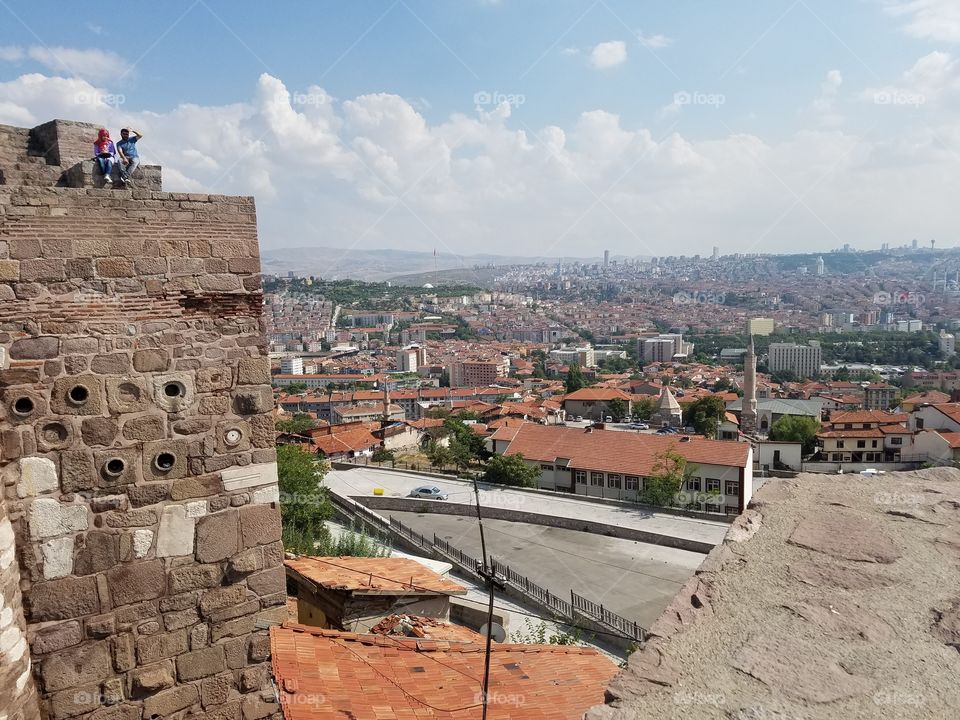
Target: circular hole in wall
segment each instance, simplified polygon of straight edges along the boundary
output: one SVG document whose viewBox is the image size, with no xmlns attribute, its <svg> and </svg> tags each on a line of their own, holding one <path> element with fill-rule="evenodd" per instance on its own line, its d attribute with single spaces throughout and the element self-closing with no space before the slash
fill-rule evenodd
<svg viewBox="0 0 960 720">
<path fill-rule="evenodd" d="M 180 382 L 176 381 L 172 381 L 165 384 L 163 390 L 164 394 L 169 398 L 174 398 L 183 397 L 186 393 L 185 386 Z"/>
<path fill-rule="evenodd" d="M 118 477 L 123 474 L 125 467 L 125 462 L 120 458 L 111 458 L 104 464 L 104 473 L 111 477 Z"/>
<path fill-rule="evenodd" d="M 87 387 L 83 385 L 75 385 L 68 392 L 68 398 L 70 402 L 76 405 L 84 405 L 89 399 L 90 392 Z"/>
<path fill-rule="evenodd" d="M 162 472 L 168 472 L 175 466 L 177 459 L 173 453 L 167 452 L 162 452 L 157 454 L 154 460 L 154 465 L 156 469 Z"/>
<path fill-rule="evenodd" d="M 14 414 L 23 417 L 30 415 L 34 411 L 35 407 L 33 400 L 28 397 L 24 396 L 15 399 L 12 406 Z"/>
<path fill-rule="evenodd" d="M 224 435 L 224 442 L 229 446 L 234 446 L 240 443 L 243 438 L 243 434 L 241 430 L 237 428 L 229 428 Z"/>
<path fill-rule="evenodd" d="M 40 434 L 44 442 L 50 445 L 56 445 L 64 442 L 68 439 L 69 435 L 67 428 L 62 424 L 58 422 L 52 422 L 44 424 L 41 428 Z"/>
</svg>

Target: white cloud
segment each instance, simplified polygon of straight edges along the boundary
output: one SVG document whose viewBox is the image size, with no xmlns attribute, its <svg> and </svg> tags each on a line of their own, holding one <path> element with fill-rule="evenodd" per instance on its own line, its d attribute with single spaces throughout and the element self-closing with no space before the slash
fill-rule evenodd
<svg viewBox="0 0 960 720">
<path fill-rule="evenodd" d="M 813 101 L 812 108 L 817 117 L 818 123 L 825 126 L 840 125 L 843 121 L 843 117 L 835 112 L 835 103 L 843 82 L 843 77 L 839 70 L 834 69 L 828 72 L 821 86 L 821 95 Z"/>
<path fill-rule="evenodd" d="M 875 88 L 869 88 L 860 95 L 862 99 L 880 105 L 899 105 L 917 107 L 925 105 L 936 106 L 960 90 L 960 62 L 948 53 L 935 51 L 917 60 L 913 66 L 902 74 L 898 82 Z"/>
<path fill-rule="evenodd" d="M 119 78 L 131 70 L 129 63 L 114 52 L 95 48 L 83 49 L 60 47 L 35 46 L 27 47 L 5 46 L 0 48 L 0 61 L 12 62 L 29 59 L 56 73 L 96 82 Z"/>
<path fill-rule="evenodd" d="M 78 103 L 79 96 L 98 97 L 110 90 L 82 80 L 32 74 L 0 84 L 0 121 L 28 127 L 56 116 L 102 123 L 112 129 L 132 124 L 146 133 L 141 151 L 146 161 L 163 164 L 166 189 L 256 195 L 263 247 L 352 246 L 522 254 L 589 255 L 600 240 L 613 251 L 630 255 L 707 253 L 720 237 L 727 252 L 789 251 L 798 247 L 825 250 L 843 242 L 898 243 L 915 236 L 947 236 L 953 233 L 960 178 L 953 170 L 960 147 L 960 122 L 905 125 L 883 142 L 838 129 L 813 128 L 773 143 L 751 134 L 725 134 L 697 141 L 677 133 L 659 139 L 647 128 L 628 125 L 619 115 L 600 109 L 582 113 L 571 127 L 544 126 L 532 132 L 513 119 L 509 102 L 471 114 L 455 113 L 439 124 L 430 124 L 406 99 L 383 92 L 338 101 L 316 86 L 292 92 L 280 79 L 263 74 L 246 101 L 220 106 L 185 104 L 163 111 Z M 910 69 L 918 78 L 942 77 L 934 68 L 952 65 L 941 57 Z M 826 75 L 822 94 L 839 93 L 843 79 L 838 72 Z M 913 114 L 894 114 L 908 123 Z"/>
<path fill-rule="evenodd" d="M 600 43 L 591 50 L 589 62 L 594 68 L 603 69 L 617 66 L 625 62 L 627 58 L 627 50 L 625 42 L 621 41 L 609 41 Z"/>
<path fill-rule="evenodd" d="M 912 37 L 943 42 L 960 42 L 960 4 L 955 0 L 885 0 L 886 10 L 891 15 L 908 19 L 904 30 Z"/>
<path fill-rule="evenodd" d="M 674 42 L 672 38 L 666 36 L 661 34 L 656 34 L 648 36 L 643 34 L 642 32 L 638 32 L 637 35 L 640 44 L 649 49 L 662 49 L 671 46 Z"/>
</svg>

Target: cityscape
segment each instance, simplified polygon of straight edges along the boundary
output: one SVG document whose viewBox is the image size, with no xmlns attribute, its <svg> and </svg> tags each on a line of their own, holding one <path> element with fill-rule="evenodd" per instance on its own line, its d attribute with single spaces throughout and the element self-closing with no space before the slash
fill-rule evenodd
<svg viewBox="0 0 960 720">
<path fill-rule="evenodd" d="M 84 6 L 0 1 L 0 611 L 0 720 L 458 720 L 888 720 L 960 718 L 960 246 L 956 234 L 960 16 L 953 0 L 879 0 L 843 5 L 814 0 L 650 6 L 619 0 L 297 3 L 281 10 L 244 1 Z"/>
</svg>

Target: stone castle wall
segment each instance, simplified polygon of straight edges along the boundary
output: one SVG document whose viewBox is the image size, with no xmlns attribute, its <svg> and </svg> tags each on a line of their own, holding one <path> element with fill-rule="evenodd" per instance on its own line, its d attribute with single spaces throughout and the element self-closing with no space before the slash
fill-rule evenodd
<svg viewBox="0 0 960 720">
<path fill-rule="evenodd" d="M 264 337 L 255 210 L 252 198 L 20 184 L 0 186 L 0 474 L 7 524 L 0 513 L 0 599 L 16 619 L 18 607 L 9 572 L 17 573 L 24 605 L 17 629 L 29 641 L 32 674 L 0 671 L 0 717 L 17 712 L 10 698 L 20 682 L 28 699 L 35 688 L 44 717 L 116 720 L 202 716 L 251 720 L 276 714 L 265 626 L 286 614 L 269 366 Z M 59 122 L 59 153 L 71 163 L 92 127 Z M 9 155 L 19 136 L 0 132 L 0 172 L 23 159 Z M 17 562 L 4 566 L 10 533 L 14 535 Z M 6 652 L 3 610 L 0 606 L 0 653 Z"/>
</svg>

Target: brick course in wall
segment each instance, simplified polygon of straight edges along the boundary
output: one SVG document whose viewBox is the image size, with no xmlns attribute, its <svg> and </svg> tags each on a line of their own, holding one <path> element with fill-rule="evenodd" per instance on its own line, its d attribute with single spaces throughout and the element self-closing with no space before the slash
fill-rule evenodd
<svg viewBox="0 0 960 720">
<path fill-rule="evenodd" d="M 32 660 L 32 673 L 0 671 L 0 716 L 18 711 L 9 700 L 12 684 L 22 683 L 28 719 L 35 696 L 44 717 L 115 720 L 202 716 L 251 720 L 278 715 L 269 668 L 269 644 L 263 627 L 286 616 L 269 366 L 265 345 L 254 200 L 212 195 L 0 184 L 0 474 L 3 504 L 0 525 L 0 653 L 3 649 L 4 608 L 9 607 Z M 60 124 L 57 137 L 63 157 L 79 151 L 82 142 L 63 138 L 73 124 Z M 0 131 L 0 166 L 8 161 Z M 2 565 L 13 553 L 14 536 L 17 562 Z"/>
</svg>

